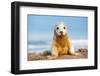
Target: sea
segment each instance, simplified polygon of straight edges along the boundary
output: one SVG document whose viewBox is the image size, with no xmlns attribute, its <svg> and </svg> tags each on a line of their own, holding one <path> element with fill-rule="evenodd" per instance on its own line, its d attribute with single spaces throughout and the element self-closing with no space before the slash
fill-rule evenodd
<svg viewBox="0 0 100 76">
<path fill-rule="evenodd" d="M 41 40 L 37 40 L 39 41 L 29 41 L 28 44 L 28 52 L 31 53 L 35 52 L 36 53 L 40 53 L 46 51 L 51 51 L 52 43 L 52 41 L 48 40 L 43 40 L 45 41 Z M 88 40 L 72 40 L 72 42 L 74 46 L 75 51 L 76 51 L 81 48 L 85 48 L 88 49 Z"/>
</svg>

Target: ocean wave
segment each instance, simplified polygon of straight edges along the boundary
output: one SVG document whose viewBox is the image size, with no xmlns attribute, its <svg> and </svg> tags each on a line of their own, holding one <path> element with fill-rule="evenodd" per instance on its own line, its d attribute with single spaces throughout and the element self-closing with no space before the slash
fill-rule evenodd
<svg viewBox="0 0 100 76">
<path fill-rule="evenodd" d="M 33 51 L 31 50 L 36 51 L 44 51 L 52 49 L 51 48 L 51 41 L 47 40 L 49 41 L 37 41 L 29 42 L 28 45 L 28 50 Z M 88 48 L 88 40 L 72 40 L 75 50 L 82 48 Z"/>
</svg>

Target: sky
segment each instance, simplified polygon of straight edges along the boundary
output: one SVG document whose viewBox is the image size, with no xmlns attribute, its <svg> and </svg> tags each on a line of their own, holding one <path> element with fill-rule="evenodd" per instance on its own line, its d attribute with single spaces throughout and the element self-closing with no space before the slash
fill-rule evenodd
<svg viewBox="0 0 100 76">
<path fill-rule="evenodd" d="M 28 39 L 29 41 L 34 40 L 51 40 L 53 37 L 54 31 L 54 27 L 56 23 L 61 22 L 65 22 L 63 23 L 67 24 L 68 29 L 68 33 L 72 40 L 73 39 L 78 39 L 76 40 L 80 39 L 87 40 L 88 38 L 88 18 L 86 17 L 72 16 L 53 16 L 47 15 L 49 16 L 45 15 L 28 15 Z"/>
</svg>

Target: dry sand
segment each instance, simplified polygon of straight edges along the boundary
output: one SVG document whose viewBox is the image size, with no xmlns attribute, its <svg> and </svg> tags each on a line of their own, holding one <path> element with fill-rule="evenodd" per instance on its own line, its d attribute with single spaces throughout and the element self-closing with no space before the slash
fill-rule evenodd
<svg viewBox="0 0 100 76">
<path fill-rule="evenodd" d="M 80 54 L 76 56 L 74 55 L 62 55 L 56 58 L 57 59 L 81 59 L 88 58 L 88 50 L 84 48 L 82 48 L 77 51 L 76 52 Z M 28 53 L 28 61 L 41 60 L 49 60 L 48 57 L 49 55 L 50 57 L 50 52 L 46 51 L 42 53 Z M 55 60 L 54 58 L 53 60 Z"/>
</svg>

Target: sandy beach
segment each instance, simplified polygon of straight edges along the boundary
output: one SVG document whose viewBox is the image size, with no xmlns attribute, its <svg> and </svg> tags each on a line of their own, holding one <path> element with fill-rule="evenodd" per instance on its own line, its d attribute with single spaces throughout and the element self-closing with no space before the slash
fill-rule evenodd
<svg viewBox="0 0 100 76">
<path fill-rule="evenodd" d="M 61 55 L 58 57 L 56 59 L 83 59 L 88 58 L 88 50 L 85 48 L 80 48 L 82 49 L 78 49 L 76 52 L 80 55 L 74 56 L 76 55 Z M 32 53 L 28 53 L 27 61 L 28 59 L 28 61 L 41 60 L 51 60 L 47 58 L 49 57 L 48 56 L 52 55 L 49 53 L 51 52 L 46 51 L 42 53 L 34 53 L 36 52 Z M 51 59 L 54 60 L 55 60 L 55 59 Z"/>
</svg>

